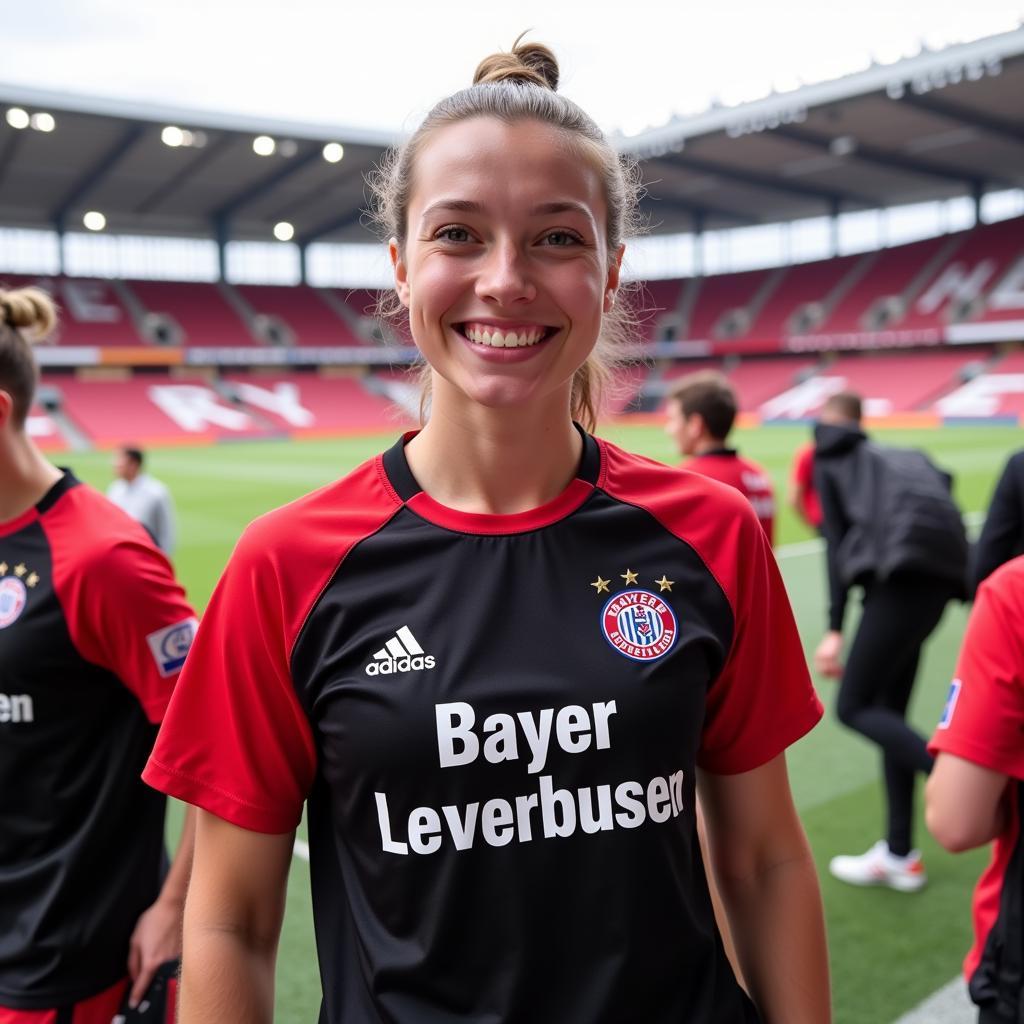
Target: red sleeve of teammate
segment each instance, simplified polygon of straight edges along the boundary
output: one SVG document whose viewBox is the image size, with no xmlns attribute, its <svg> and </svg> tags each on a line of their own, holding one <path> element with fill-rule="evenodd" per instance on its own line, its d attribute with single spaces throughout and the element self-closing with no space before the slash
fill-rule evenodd
<svg viewBox="0 0 1024 1024">
<path fill-rule="evenodd" d="M 734 616 L 734 631 L 728 659 L 708 692 L 705 725 L 697 761 L 701 768 L 719 774 L 738 774 L 767 763 L 806 733 L 821 719 L 823 709 L 811 682 L 801 642 L 785 587 L 766 535 L 751 516 L 743 516 L 733 555 L 737 569 L 731 582 L 724 572 L 715 572 L 730 601 Z M 717 567 L 713 560 L 708 564 L 714 573 Z"/>
<path fill-rule="evenodd" d="M 799 449 L 793 461 L 791 477 L 794 483 L 803 489 L 811 486 L 813 482 L 813 465 L 814 447 L 806 444 Z"/>
<path fill-rule="evenodd" d="M 244 534 L 211 599 L 191 653 L 175 692 L 143 778 L 155 788 L 249 830 L 278 834 L 293 830 L 300 820 L 303 804 L 315 774 L 316 756 L 310 728 L 293 687 L 289 665 L 291 630 L 279 577 L 259 521 Z"/>
<path fill-rule="evenodd" d="M 946 707 L 929 747 L 933 753 L 946 752 L 1013 778 L 1024 780 L 1024 635 L 1020 629 L 1024 618 L 1024 558 L 1018 558 L 1001 569 L 981 586 L 968 624 Z"/>
<path fill-rule="evenodd" d="M 160 723 L 196 628 L 196 617 L 166 558 L 146 538 L 141 527 L 84 486 L 73 489 L 45 524 L 53 555 L 54 583 L 73 643 L 84 659 L 110 670 L 137 696 L 150 722 Z M 88 546 L 82 543 L 82 534 L 95 534 L 97 543 Z"/>
</svg>

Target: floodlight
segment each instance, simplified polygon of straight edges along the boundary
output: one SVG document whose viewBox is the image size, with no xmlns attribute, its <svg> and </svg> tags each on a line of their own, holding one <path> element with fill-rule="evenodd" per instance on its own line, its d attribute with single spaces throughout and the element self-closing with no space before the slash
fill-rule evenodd
<svg viewBox="0 0 1024 1024">
<path fill-rule="evenodd" d="M 280 241 L 285 242 L 290 241 L 294 236 L 294 228 L 292 224 L 288 222 L 282 221 L 274 225 L 273 232 L 275 238 Z"/>
<path fill-rule="evenodd" d="M 6 120 L 10 127 L 20 130 L 28 127 L 30 123 L 30 118 L 28 114 L 23 108 L 13 107 L 7 110 L 6 115 Z"/>
<path fill-rule="evenodd" d="M 56 126 L 56 121 L 52 114 L 45 112 L 39 112 L 32 115 L 30 119 L 30 123 L 32 128 L 38 131 L 46 133 L 54 131 Z"/>
<path fill-rule="evenodd" d="M 273 154 L 276 149 L 276 143 L 273 138 L 265 135 L 261 135 L 253 139 L 252 148 L 256 154 L 262 156 L 268 156 Z"/>
<path fill-rule="evenodd" d="M 106 226 L 106 217 L 100 211 L 87 211 L 83 217 L 83 224 L 88 230 L 97 232 L 103 230 Z"/>
<path fill-rule="evenodd" d="M 857 148 L 857 140 L 852 136 L 848 135 L 844 135 L 833 138 L 828 146 L 832 155 L 839 158 L 848 156 L 855 152 Z"/>
<path fill-rule="evenodd" d="M 172 148 L 176 148 L 185 144 L 185 134 L 182 129 L 176 126 L 165 126 L 161 133 L 161 139 L 164 144 Z"/>
<path fill-rule="evenodd" d="M 344 155 L 344 148 L 340 143 L 332 142 L 325 145 L 322 152 L 323 158 L 330 163 L 337 163 L 341 161 Z"/>
</svg>

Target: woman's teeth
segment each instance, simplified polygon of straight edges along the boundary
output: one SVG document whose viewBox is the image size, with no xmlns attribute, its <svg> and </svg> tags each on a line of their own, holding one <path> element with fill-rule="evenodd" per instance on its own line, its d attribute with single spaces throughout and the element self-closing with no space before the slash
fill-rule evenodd
<svg viewBox="0 0 1024 1024">
<path fill-rule="evenodd" d="M 495 347 L 522 347 L 533 346 L 543 339 L 547 333 L 547 328 L 539 326 L 504 332 L 494 327 L 485 327 L 474 325 L 467 325 L 462 329 L 465 336 L 474 343 Z"/>
</svg>

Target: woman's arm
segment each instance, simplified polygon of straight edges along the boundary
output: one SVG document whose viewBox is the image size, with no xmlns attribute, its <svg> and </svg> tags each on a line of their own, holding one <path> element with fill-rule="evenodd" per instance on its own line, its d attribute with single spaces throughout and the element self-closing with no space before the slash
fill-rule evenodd
<svg viewBox="0 0 1024 1024">
<path fill-rule="evenodd" d="M 182 829 L 177 850 L 157 900 L 141 915 L 133 931 L 129 944 L 128 972 L 132 980 L 129 1005 L 136 1006 L 146 991 L 157 969 L 166 961 L 175 959 L 181 955 L 182 918 L 192 863 L 196 809 L 186 804 Z"/>
<path fill-rule="evenodd" d="M 248 1024 L 269 1024 L 273 1016 L 275 962 L 295 833 L 269 835 L 245 830 L 200 809 L 197 813 L 194 865 L 185 908 L 181 986 L 179 996 L 179 1024 L 221 1024 L 226 1021 L 244 1021 Z"/>
<path fill-rule="evenodd" d="M 730 776 L 700 773 L 699 784 L 714 873 L 728 918 L 745 985 L 766 1024 L 829 1024 L 831 1017 L 827 948 L 818 879 L 804 832 L 792 802 L 784 753 L 750 772 Z"/>
<path fill-rule="evenodd" d="M 926 824 L 935 839 L 950 852 L 962 852 L 988 843 L 1003 831 L 1007 818 L 1006 796 L 1008 776 L 947 752 L 939 752 L 926 786 Z"/>
</svg>

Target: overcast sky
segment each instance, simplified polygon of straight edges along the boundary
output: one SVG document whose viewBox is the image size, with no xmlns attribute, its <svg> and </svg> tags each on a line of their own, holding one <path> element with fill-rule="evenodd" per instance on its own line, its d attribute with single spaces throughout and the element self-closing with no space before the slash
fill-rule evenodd
<svg viewBox="0 0 1024 1024">
<path fill-rule="evenodd" d="M 589 111 L 604 128 L 633 133 L 682 113 L 702 111 L 715 99 L 729 104 L 864 68 L 873 57 L 885 63 L 917 52 L 923 43 L 933 48 L 1018 27 L 1024 17 L 1024 0 L 672 0 L 517 0 L 507 5 L 474 0 L 159 0 L 0 0 L 0 81 L 278 118 L 410 130 L 435 100 L 469 83 L 478 59 L 510 44 L 523 29 L 554 48 L 563 70 L 562 90 Z"/>
</svg>

